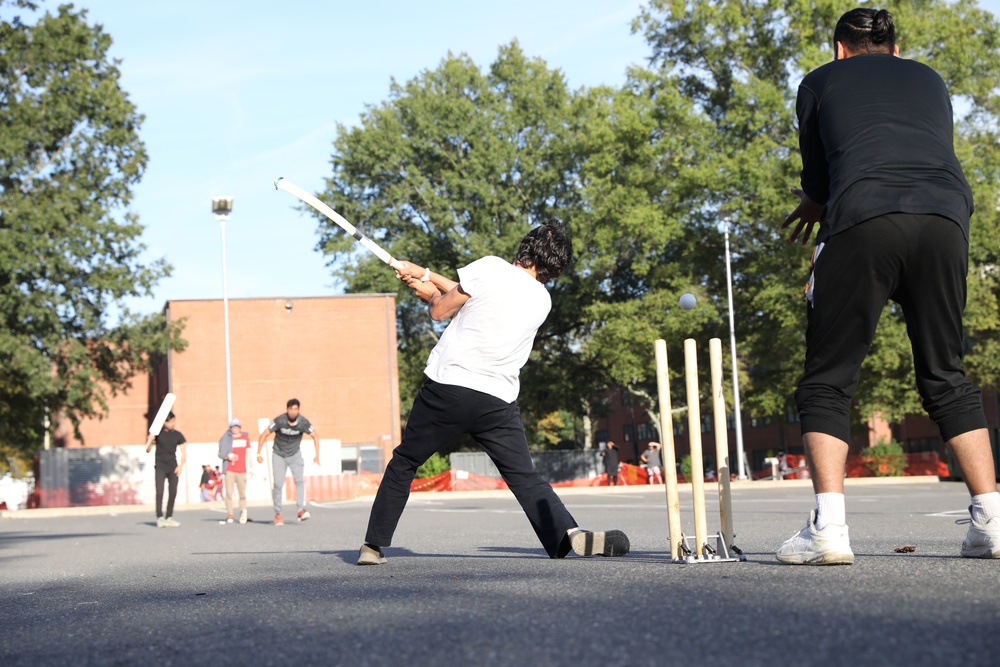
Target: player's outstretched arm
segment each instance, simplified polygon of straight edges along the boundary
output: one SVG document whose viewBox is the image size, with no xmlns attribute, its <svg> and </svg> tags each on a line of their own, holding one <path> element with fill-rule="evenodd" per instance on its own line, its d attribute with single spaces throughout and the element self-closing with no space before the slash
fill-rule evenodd
<svg viewBox="0 0 1000 667">
<path fill-rule="evenodd" d="M 314 462 L 316 465 L 320 465 L 320 442 L 317 434 L 315 430 L 312 433 L 308 434 L 312 439 L 314 443 L 314 447 L 315 453 Z"/>
<path fill-rule="evenodd" d="M 454 287 L 446 293 L 434 296 L 428 303 L 428 309 L 431 319 L 435 321 L 441 321 L 449 318 L 459 311 L 470 298 L 470 295 L 464 291 L 459 283 L 455 283 Z"/>
<path fill-rule="evenodd" d="M 185 466 L 186 462 L 186 444 L 181 443 L 178 448 L 180 452 L 180 461 L 178 465 L 175 469 L 175 474 L 179 476 Z"/>
<path fill-rule="evenodd" d="M 258 463 L 262 463 L 263 461 L 262 451 L 266 441 L 271 433 L 269 428 L 263 431 L 260 436 L 258 441 L 257 456 L 256 456 Z"/>
</svg>

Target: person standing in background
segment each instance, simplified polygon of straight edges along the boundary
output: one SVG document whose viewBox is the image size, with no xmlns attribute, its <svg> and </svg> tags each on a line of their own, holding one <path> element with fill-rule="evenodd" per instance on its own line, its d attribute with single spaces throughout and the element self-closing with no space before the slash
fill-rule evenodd
<svg viewBox="0 0 1000 667">
<path fill-rule="evenodd" d="M 612 486 L 617 485 L 620 464 L 618 448 L 613 441 L 609 441 L 600 454 L 603 459 L 606 477 L 608 486 Z"/>
<path fill-rule="evenodd" d="M 240 510 L 239 523 L 244 525 L 248 520 L 246 494 L 246 483 L 249 471 L 248 469 L 251 443 L 249 435 L 242 431 L 240 419 L 233 419 L 230 423 L 230 427 L 222 440 L 229 440 L 225 449 L 228 450 L 223 459 L 226 472 L 223 478 L 225 487 L 225 499 L 227 514 L 226 523 L 234 523 L 233 505 L 234 488 L 239 494 L 239 506 Z M 223 448 L 220 440 L 220 457 L 222 457 Z"/>
<path fill-rule="evenodd" d="M 156 436 L 149 434 L 146 441 L 146 452 L 149 453 L 155 444 L 156 450 L 154 471 L 155 475 L 157 527 L 179 527 L 180 523 L 173 518 L 173 514 L 177 491 L 179 477 L 186 462 L 185 438 L 182 433 L 175 428 L 176 422 L 175 414 L 171 411 L 164 422 L 160 434 Z M 164 487 L 166 482 L 168 492 L 167 505 L 165 515 L 162 507 Z M 180 449 L 180 463 L 177 462 L 177 453 Z"/>
</svg>

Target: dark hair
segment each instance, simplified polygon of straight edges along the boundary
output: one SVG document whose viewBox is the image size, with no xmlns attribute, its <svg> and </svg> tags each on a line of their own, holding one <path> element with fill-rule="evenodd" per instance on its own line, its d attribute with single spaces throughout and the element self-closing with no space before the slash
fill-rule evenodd
<svg viewBox="0 0 1000 667">
<path fill-rule="evenodd" d="M 521 241 L 514 262 L 519 265 L 526 268 L 534 268 L 539 281 L 544 283 L 554 279 L 562 273 L 572 258 L 572 245 L 566 233 L 565 227 L 561 223 L 553 221 L 544 224 L 530 231 Z"/>
<path fill-rule="evenodd" d="M 863 8 L 857 8 L 847 12 L 839 19 L 834 32 L 834 47 L 836 51 L 836 43 L 841 42 L 850 51 L 854 53 L 892 53 L 896 42 L 894 25 L 891 13 L 886 9 Z"/>
<path fill-rule="evenodd" d="M 287 401 L 286 405 L 286 409 L 295 406 L 300 406 L 300 402 L 297 398 L 292 398 Z"/>
<path fill-rule="evenodd" d="M 165 422 L 171 420 L 175 418 L 175 414 L 171 411 L 164 420 Z"/>
</svg>

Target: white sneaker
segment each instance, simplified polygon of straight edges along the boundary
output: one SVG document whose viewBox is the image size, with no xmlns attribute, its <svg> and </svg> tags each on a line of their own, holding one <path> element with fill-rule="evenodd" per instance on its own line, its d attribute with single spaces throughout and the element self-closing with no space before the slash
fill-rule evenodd
<svg viewBox="0 0 1000 667">
<path fill-rule="evenodd" d="M 359 551 L 359 556 L 356 564 L 360 566 L 371 565 L 377 565 L 386 564 L 387 560 L 381 550 L 372 547 L 367 544 L 363 544 Z"/>
<path fill-rule="evenodd" d="M 961 548 L 961 557 L 973 558 L 1000 559 L 1000 517 L 994 517 L 984 524 L 980 524 L 970 519 L 970 526 Z"/>
<path fill-rule="evenodd" d="M 853 564 L 854 556 L 849 543 L 848 526 L 844 525 L 827 524 L 821 531 L 815 528 L 816 511 L 812 510 L 807 525 L 799 533 L 788 540 L 777 550 L 776 557 L 781 562 L 790 564 L 823 565 Z"/>
</svg>

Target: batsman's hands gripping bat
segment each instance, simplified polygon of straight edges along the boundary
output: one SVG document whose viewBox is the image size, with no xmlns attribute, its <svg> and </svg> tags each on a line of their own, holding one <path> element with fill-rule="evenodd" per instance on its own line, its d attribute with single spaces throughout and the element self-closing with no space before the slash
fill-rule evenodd
<svg viewBox="0 0 1000 667">
<path fill-rule="evenodd" d="M 410 275 L 402 274 L 399 279 L 409 287 L 414 290 L 416 294 L 423 302 L 428 303 L 436 296 L 441 294 L 440 290 L 431 281 L 422 281 L 418 278 L 415 278 Z"/>
</svg>

